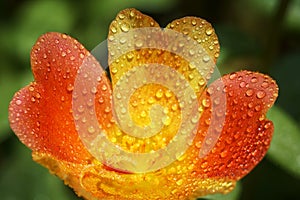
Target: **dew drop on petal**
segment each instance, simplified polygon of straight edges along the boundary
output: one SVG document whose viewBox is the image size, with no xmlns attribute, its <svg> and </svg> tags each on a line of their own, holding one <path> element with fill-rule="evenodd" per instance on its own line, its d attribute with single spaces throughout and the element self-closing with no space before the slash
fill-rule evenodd
<svg viewBox="0 0 300 200">
<path fill-rule="evenodd" d="M 264 88 L 268 88 L 269 87 L 269 83 L 267 82 L 263 82 L 261 86 Z"/>
<path fill-rule="evenodd" d="M 91 133 L 91 134 L 95 132 L 95 128 L 93 126 L 89 126 L 88 128 L 88 132 Z"/>
<path fill-rule="evenodd" d="M 101 104 L 105 103 L 104 102 L 104 98 L 102 96 L 98 98 L 100 99 L 97 101 Z"/>
<path fill-rule="evenodd" d="M 173 104 L 171 107 L 172 110 L 175 111 L 178 109 L 178 105 L 177 104 Z"/>
<path fill-rule="evenodd" d="M 233 80 L 234 79 L 238 76 L 237 75 L 236 73 L 233 73 L 229 75 L 229 79 Z"/>
<path fill-rule="evenodd" d="M 256 77 L 252 77 L 251 80 L 252 83 L 256 83 L 258 81 Z"/>
<path fill-rule="evenodd" d="M 258 106 L 255 106 L 255 109 L 257 112 L 261 110 L 261 106 L 260 105 L 256 105 Z"/>
<path fill-rule="evenodd" d="M 129 25 L 127 23 L 123 23 L 122 25 L 121 23 L 121 30 L 124 32 L 128 32 L 129 30 Z"/>
<path fill-rule="evenodd" d="M 246 92 L 246 95 L 249 97 L 253 95 L 254 91 L 252 89 L 248 89 Z"/>
<path fill-rule="evenodd" d="M 202 101 L 202 105 L 205 107 L 209 107 L 210 105 L 210 100 L 208 99 L 203 99 Z"/>
<path fill-rule="evenodd" d="M 107 89 L 107 86 L 105 85 L 104 85 L 100 88 L 104 91 L 108 90 Z"/>
<path fill-rule="evenodd" d="M 22 102 L 19 98 L 17 101 L 16 99 L 16 104 L 19 105 L 23 104 L 22 103 Z"/>
<path fill-rule="evenodd" d="M 112 71 L 113 74 L 116 74 L 118 71 L 116 67 L 112 67 L 111 71 Z"/>
<path fill-rule="evenodd" d="M 210 59 L 211 58 L 207 55 L 204 55 L 203 58 L 203 62 L 207 63 Z"/>
<path fill-rule="evenodd" d="M 143 45 L 143 41 L 142 40 L 138 40 L 135 42 L 135 46 L 138 48 L 141 48 Z"/>
<path fill-rule="evenodd" d="M 116 27 L 112 26 L 114 27 L 111 27 L 111 29 L 112 33 L 116 33 L 117 31 Z"/>
<path fill-rule="evenodd" d="M 213 33 L 213 29 L 211 28 L 209 28 L 205 30 L 206 35 L 209 36 Z"/>
<path fill-rule="evenodd" d="M 265 97 L 266 93 L 263 91 L 258 91 L 256 94 L 257 98 L 261 99 Z"/>
<path fill-rule="evenodd" d="M 191 23 L 194 27 L 197 23 L 196 20 L 192 20 Z"/>
<path fill-rule="evenodd" d="M 72 84 L 68 84 L 67 89 L 68 92 L 72 92 L 74 88 Z"/>
<path fill-rule="evenodd" d="M 242 88 L 246 86 L 246 83 L 243 81 L 238 85 Z"/>
<path fill-rule="evenodd" d="M 163 92 L 160 88 L 156 93 L 156 95 L 154 95 L 158 98 L 161 98 L 163 96 Z"/>
</svg>

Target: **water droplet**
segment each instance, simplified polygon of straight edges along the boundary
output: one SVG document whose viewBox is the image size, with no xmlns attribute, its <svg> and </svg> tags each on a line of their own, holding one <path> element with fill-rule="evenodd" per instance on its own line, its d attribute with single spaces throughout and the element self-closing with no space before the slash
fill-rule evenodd
<svg viewBox="0 0 300 200">
<path fill-rule="evenodd" d="M 178 109 L 178 105 L 177 104 L 173 104 L 171 107 L 173 111 L 176 111 Z"/>
<path fill-rule="evenodd" d="M 256 83 L 258 81 L 256 77 L 252 77 L 251 80 L 252 83 Z"/>
<path fill-rule="evenodd" d="M 220 104 L 220 98 L 218 97 L 216 98 L 215 98 L 213 102 L 215 102 L 213 103 L 217 105 Z"/>
<path fill-rule="evenodd" d="M 119 19 L 123 20 L 125 17 L 125 15 L 121 13 L 118 15 Z"/>
<path fill-rule="evenodd" d="M 209 107 L 210 105 L 210 100 L 208 99 L 203 99 L 202 101 L 202 105 L 205 107 Z"/>
<path fill-rule="evenodd" d="M 254 113 L 252 110 L 248 110 L 247 114 L 248 114 L 249 117 L 253 117 Z"/>
<path fill-rule="evenodd" d="M 180 186 L 181 185 L 183 184 L 183 180 L 182 179 L 178 179 L 180 180 L 176 181 L 176 184 Z"/>
<path fill-rule="evenodd" d="M 121 113 L 124 114 L 127 112 L 126 108 L 124 107 L 121 108 Z"/>
<path fill-rule="evenodd" d="M 129 25 L 127 23 L 123 23 L 122 25 L 121 23 L 121 30 L 124 32 L 128 32 L 129 30 Z"/>
<path fill-rule="evenodd" d="M 118 71 L 116 67 L 113 67 L 111 70 L 113 74 L 116 74 Z"/>
<path fill-rule="evenodd" d="M 238 85 L 242 88 L 246 86 L 246 83 L 243 81 Z"/>
<path fill-rule="evenodd" d="M 80 111 L 80 113 L 84 112 L 84 108 L 81 104 L 77 109 L 79 113 Z"/>
<path fill-rule="evenodd" d="M 213 29 L 212 28 L 208 28 L 208 30 L 207 28 L 205 32 L 207 36 L 209 36 L 213 33 Z"/>
<path fill-rule="evenodd" d="M 98 101 L 101 105 L 104 101 L 104 98 L 102 96 L 98 98 L 100 99 Z"/>
<path fill-rule="evenodd" d="M 70 56 L 70 60 L 73 61 L 75 60 L 75 56 Z"/>
<path fill-rule="evenodd" d="M 33 92 L 34 91 L 34 87 L 32 86 L 31 86 L 28 88 L 30 92 Z"/>
<path fill-rule="evenodd" d="M 156 100 L 152 97 L 151 96 L 148 100 L 149 105 L 150 104 L 153 104 L 155 101 Z"/>
<path fill-rule="evenodd" d="M 162 121 L 165 126 L 169 126 L 171 123 L 171 118 L 168 116 L 164 118 L 163 119 Z"/>
<path fill-rule="evenodd" d="M 140 115 L 142 117 L 146 117 L 146 111 L 143 110 Z"/>
<path fill-rule="evenodd" d="M 258 91 L 256 94 L 257 98 L 261 99 L 265 97 L 265 95 L 266 95 L 264 91 Z"/>
<path fill-rule="evenodd" d="M 233 73 L 229 75 L 229 79 L 233 80 L 234 79 L 238 76 L 237 75 L 236 73 Z"/>
<path fill-rule="evenodd" d="M 134 56 L 135 55 L 131 52 L 126 55 L 127 61 L 130 61 L 128 62 L 132 61 L 132 60 Z"/>
<path fill-rule="evenodd" d="M 260 105 L 256 105 L 258 106 L 255 106 L 255 109 L 257 112 L 261 110 L 261 106 Z"/>
<path fill-rule="evenodd" d="M 251 102 L 248 104 L 248 108 L 252 108 L 254 106 L 253 102 Z"/>
<path fill-rule="evenodd" d="M 111 27 L 111 29 L 112 33 L 116 33 L 117 31 L 116 27 L 112 26 L 114 27 Z"/>
<path fill-rule="evenodd" d="M 172 97 L 172 92 L 169 90 L 168 89 L 165 93 L 165 96 L 168 98 Z"/>
<path fill-rule="evenodd" d="M 252 89 L 248 89 L 246 92 L 246 95 L 249 97 L 253 95 L 254 91 Z"/>
<path fill-rule="evenodd" d="M 252 126 L 248 126 L 246 130 L 249 134 L 250 133 L 253 131 L 253 127 Z"/>
<path fill-rule="evenodd" d="M 225 151 L 221 152 L 220 156 L 222 157 L 220 158 L 223 158 L 227 156 L 228 155 L 228 151 L 227 150 L 223 150 Z"/>
<path fill-rule="evenodd" d="M 201 78 L 198 83 L 200 87 L 201 86 L 205 86 L 203 85 L 207 82 L 202 78 Z"/>
<path fill-rule="evenodd" d="M 68 84 L 67 89 L 68 92 L 72 92 L 74 88 L 72 84 Z"/>
<path fill-rule="evenodd" d="M 163 96 L 163 92 L 160 88 L 156 93 L 156 95 L 154 95 L 158 98 L 161 98 Z"/>
<path fill-rule="evenodd" d="M 272 123 L 271 122 L 267 122 L 264 126 L 265 129 L 267 129 L 271 127 Z"/>
<path fill-rule="evenodd" d="M 203 58 L 203 62 L 207 63 L 210 59 L 211 58 L 207 55 L 204 55 Z"/>
<path fill-rule="evenodd" d="M 131 11 L 130 13 L 130 17 L 133 17 L 131 18 L 135 17 L 135 12 Z"/>
<path fill-rule="evenodd" d="M 261 86 L 264 88 L 268 88 L 269 87 L 269 83 L 267 82 L 263 82 Z"/>
<path fill-rule="evenodd" d="M 80 58 L 83 59 L 84 58 L 84 54 L 82 53 L 80 53 Z"/>
<path fill-rule="evenodd" d="M 108 90 L 107 89 L 107 87 L 104 83 L 104 85 L 102 85 L 101 89 L 104 91 Z"/>
<path fill-rule="evenodd" d="M 199 118 L 197 117 L 193 117 L 191 120 L 192 123 L 194 124 L 198 123 Z"/>
<path fill-rule="evenodd" d="M 197 23 L 196 20 L 193 19 L 191 22 L 191 23 L 194 27 Z"/>
<path fill-rule="evenodd" d="M 16 104 L 19 105 L 23 104 L 22 103 L 22 101 L 18 99 L 17 101 L 16 99 Z"/>
<path fill-rule="evenodd" d="M 195 50 L 194 49 L 190 49 L 189 52 L 189 53 L 192 57 L 195 53 Z"/>
<path fill-rule="evenodd" d="M 66 56 L 66 52 L 63 51 L 61 54 L 62 57 L 65 57 Z"/>
<path fill-rule="evenodd" d="M 92 87 L 91 92 L 92 94 L 96 94 L 97 90 L 97 88 L 96 87 Z"/>
<path fill-rule="evenodd" d="M 88 128 L 88 132 L 91 133 L 91 134 L 95 132 L 95 128 L 93 126 L 89 126 Z"/>
<path fill-rule="evenodd" d="M 138 48 L 141 48 L 143 45 L 143 41 L 139 39 L 135 42 L 135 46 Z"/>
<path fill-rule="evenodd" d="M 127 40 L 126 37 L 122 37 L 121 39 L 120 37 L 120 44 L 125 44 Z"/>
<path fill-rule="evenodd" d="M 204 161 L 206 162 L 204 162 L 201 164 L 201 168 L 203 168 L 203 169 L 207 167 L 208 166 L 208 162 Z"/>
</svg>

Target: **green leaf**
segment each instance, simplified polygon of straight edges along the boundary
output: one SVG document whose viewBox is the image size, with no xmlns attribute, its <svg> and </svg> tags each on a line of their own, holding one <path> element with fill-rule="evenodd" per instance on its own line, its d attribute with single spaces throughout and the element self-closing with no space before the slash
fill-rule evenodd
<svg viewBox="0 0 300 200">
<path fill-rule="evenodd" d="M 48 172 L 49 171 L 36 163 L 31 159 L 31 151 L 25 147 L 25 146 L 14 140 L 13 149 L 7 160 L 5 165 L 0 165 L 0 192 L 2 200 L 20 200 L 18 199 L 27 200 L 48 200 L 53 199 L 58 200 L 77 199 L 66 187 L 61 180 Z"/>
<path fill-rule="evenodd" d="M 272 161 L 276 163 L 289 172 L 299 177 L 300 179 L 300 129 L 297 123 L 288 114 L 278 107 L 273 106 L 268 113 L 268 118 L 273 121 L 275 128 L 273 137 L 270 148 L 267 155 Z"/>
<path fill-rule="evenodd" d="M 203 199 L 214 200 L 235 200 L 239 199 L 239 198 L 241 194 L 242 187 L 240 182 L 237 182 L 236 186 L 233 191 L 229 193 L 224 195 L 225 194 L 220 194 L 208 195 L 202 198 L 197 199 L 199 200 Z"/>
<path fill-rule="evenodd" d="M 68 33 L 74 25 L 76 16 L 73 10 L 70 5 L 67 1 L 59 1 L 44 0 L 40 1 L 29 1 L 24 4 L 22 8 L 18 14 L 18 19 L 11 32 L 14 39 L 13 43 L 9 45 L 9 50 L 15 54 L 20 58 L 25 61 L 28 59 L 29 55 L 31 49 L 38 37 L 46 32 L 54 31 L 59 32 Z"/>
</svg>

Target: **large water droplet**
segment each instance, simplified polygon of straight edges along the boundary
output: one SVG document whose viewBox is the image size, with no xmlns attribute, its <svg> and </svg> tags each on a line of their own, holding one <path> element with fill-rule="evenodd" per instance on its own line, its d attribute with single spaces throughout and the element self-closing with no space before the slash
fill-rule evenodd
<svg viewBox="0 0 300 200">
<path fill-rule="evenodd" d="M 207 28 L 205 32 L 207 36 L 209 36 L 213 33 L 213 29 L 212 28 L 208 28 L 208 30 Z"/>
</svg>

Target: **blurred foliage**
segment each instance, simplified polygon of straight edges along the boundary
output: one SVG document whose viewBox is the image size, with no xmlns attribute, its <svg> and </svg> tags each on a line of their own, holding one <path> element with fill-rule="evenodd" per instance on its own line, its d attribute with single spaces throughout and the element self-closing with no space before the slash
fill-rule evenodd
<svg viewBox="0 0 300 200">
<path fill-rule="evenodd" d="M 191 15 L 199 16 L 211 22 L 215 28 L 220 40 L 221 48 L 221 56 L 218 62 L 219 70 L 223 73 L 244 69 L 259 71 L 270 74 L 279 83 L 280 93 L 276 106 L 271 110 L 268 115 L 275 125 L 275 133 L 268 156 L 246 177 L 240 181 L 235 191 L 226 195 L 212 195 L 205 198 L 210 199 L 239 199 L 243 200 L 254 199 L 299 199 L 300 179 L 300 133 L 299 129 L 300 117 L 300 81 L 299 77 L 300 71 L 300 0 L 243 0 L 239 1 L 229 0 L 225 1 L 219 0 L 213 1 L 173 0 L 109 0 L 92 1 L 53 0 L 9 1 L 0 1 L 0 58 L 1 62 L 0 71 L 0 89 L 1 93 L 0 108 L 0 193 L 3 200 L 54 200 L 78 199 L 69 188 L 63 185 L 62 181 L 48 173 L 48 171 L 32 161 L 29 150 L 20 143 L 10 130 L 7 118 L 7 108 L 10 100 L 15 92 L 33 80 L 30 68 L 29 56 L 31 47 L 39 36 L 45 32 L 52 31 L 64 32 L 76 38 L 90 50 L 106 38 L 109 24 L 119 11 L 128 7 L 134 7 L 152 16 L 163 26 L 174 19 L 184 16 Z"/>
</svg>

